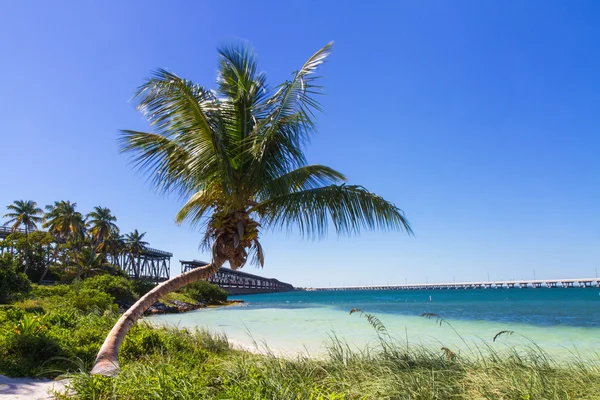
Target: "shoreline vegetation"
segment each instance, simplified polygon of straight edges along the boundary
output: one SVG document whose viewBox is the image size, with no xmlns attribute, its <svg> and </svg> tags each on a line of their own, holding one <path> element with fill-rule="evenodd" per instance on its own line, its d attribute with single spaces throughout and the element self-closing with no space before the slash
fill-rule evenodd
<svg viewBox="0 0 600 400">
<path fill-rule="evenodd" d="M 374 345 L 358 350 L 332 333 L 326 354 L 317 358 L 307 354 L 288 356 L 277 354 L 264 345 L 255 344 L 255 349 L 233 345 L 225 336 L 206 331 L 156 326 L 143 320 L 133 326 L 120 351 L 121 371 L 114 377 L 90 375 L 89 371 L 101 342 L 120 315 L 118 302 L 140 295 L 132 290 L 134 283 L 126 278 L 102 275 L 73 283 L 51 286 L 32 285 L 0 308 L 0 374 L 12 377 L 30 377 L 69 378 L 65 392 L 55 394 L 57 399 L 145 399 L 149 398 L 174 399 L 439 399 L 455 398 L 460 399 L 484 398 L 493 399 L 594 399 L 600 391 L 600 359 L 597 355 L 588 359 L 575 355 L 568 361 L 554 359 L 518 333 L 504 332 L 489 340 L 506 341 L 506 347 L 499 350 L 480 344 L 469 344 L 473 350 L 467 353 L 440 344 L 438 349 L 409 344 L 394 338 L 377 317 L 357 309 L 348 318 L 362 318 L 373 327 Z M 199 291 L 206 295 L 205 283 L 199 283 L 161 299 L 164 304 L 194 303 Z M 426 314 L 432 324 L 439 323 L 454 336 L 452 325 L 435 314 Z M 4 255 L 0 270 L 5 271 L 16 266 Z M 222 300 L 215 300 L 213 304 L 224 304 Z"/>
<path fill-rule="evenodd" d="M 55 295 L 62 287 L 40 287 L 34 285 L 28 297 L 0 307 L 0 374 L 14 377 L 23 376 L 59 378 L 69 378 L 65 393 L 56 393 L 57 399 L 145 399 L 150 398 L 173 399 L 445 399 L 487 398 L 492 399 L 594 399 L 600 391 L 600 363 L 575 356 L 569 361 L 557 361 L 523 337 L 520 346 L 511 345 L 499 350 L 479 344 L 470 353 L 458 353 L 440 344 L 440 348 L 425 348 L 397 340 L 375 316 L 354 309 L 373 329 L 374 344 L 359 350 L 332 333 L 326 354 L 318 358 L 305 354 L 284 357 L 271 351 L 266 345 L 255 344 L 255 349 L 238 348 L 224 336 L 206 331 L 154 326 L 143 320 L 135 324 L 121 348 L 121 372 L 114 377 L 92 375 L 88 372 L 103 338 L 119 316 L 118 308 L 97 292 L 84 303 L 61 302 Z M 431 324 L 440 323 L 453 336 L 452 325 L 430 313 Z M 502 332 L 493 340 L 503 341 L 511 332 Z M 519 333 L 512 333 L 511 344 Z"/>
</svg>

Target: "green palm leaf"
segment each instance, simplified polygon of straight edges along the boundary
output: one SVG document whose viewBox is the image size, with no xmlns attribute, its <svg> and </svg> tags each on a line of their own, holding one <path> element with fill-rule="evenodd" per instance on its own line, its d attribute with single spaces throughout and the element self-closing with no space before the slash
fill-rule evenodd
<svg viewBox="0 0 600 400">
<path fill-rule="evenodd" d="M 261 216 L 261 222 L 265 225 L 289 228 L 299 227 L 302 234 L 311 237 L 321 237 L 326 234 L 329 220 L 333 225 L 337 234 L 356 234 L 363 230 L 405 230 L 412 235 L 412 230 L 403 212 L 393 204 L 359 186 L 339 185 L 331 185 L 287 194 L 269 199 L 258 205 L 251 210 Z"/>
</svg>

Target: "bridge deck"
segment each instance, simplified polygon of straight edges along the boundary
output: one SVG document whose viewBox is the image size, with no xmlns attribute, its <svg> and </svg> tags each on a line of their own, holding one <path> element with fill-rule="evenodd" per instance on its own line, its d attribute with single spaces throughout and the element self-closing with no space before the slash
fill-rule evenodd
<svg viewBox="0 0 600 400">
<path fill-rule="evenodd" d="M 600 278 L 567 278 L 563 279 L 552 279 L 518 280 L 488 281 L 471 282 L 447 283 L 415 284 L 393 285 L 350 286 L 336 287 L 323 287 L 309 288 L 306 290 L 319 291 L 340 291 L 363 290 L 424 290 L 447 289 L 469 289 L 492 288 L 538 288 L 545 287 L 549 288 L 562 287 L 566 288 L 575 287 L 600 287 Z"/>
<path fill-rule="evenodd" d="M 222 267 L 215 275 L 207 280 L 228 291 L 229 294 L 246 294 L 265 293 L 291 291 L 295 290 L 291 284 L 285 283 L 273 278 L 267 278 L 249 273 Z M 186 261 L 180 260 L 183 272 L 209 264 L 205 262 L 196 260 L 190 261 Z"/>
</svg>

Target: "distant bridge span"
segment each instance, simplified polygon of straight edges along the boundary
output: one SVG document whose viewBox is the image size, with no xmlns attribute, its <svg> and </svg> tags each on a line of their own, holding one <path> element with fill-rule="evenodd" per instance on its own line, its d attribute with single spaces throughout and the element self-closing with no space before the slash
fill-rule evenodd
<svg viewBox="0 0 600 400">
<path fill-rule="evenodd" d="M 230 294 L 250 294 L 267 293 L 292 291 L 296 289 L 291 284 L 285 283 L 273 278 L 267 278 L 232 269 L 221 267 L 215 275 L 208 279 L 208 281 L 219 286 Z M 181 264 L 181 271 L 186 272 L 192 269 L 208 265 L 206 262 L 196 260 L 190 261 L 186 261 L 180 260 Z"/>
<path fill-rule="evenodd" d="M 560 287 L 564 288 L 583 287 L 600 287 L 600 278 L 577 278 L 573 279 L 549 279 L 492 281 L 453 283 L 412 284 L 398 285 L 382 285 L 360 286 L 327 287 L 307 288 L 307 290 L 314 291 L 344 291 L 367 290 L 432 290 L 455 289 L 499 289 L 503 288 L 507 289 L 516 288 L 555 288 Z"/>
</svg>

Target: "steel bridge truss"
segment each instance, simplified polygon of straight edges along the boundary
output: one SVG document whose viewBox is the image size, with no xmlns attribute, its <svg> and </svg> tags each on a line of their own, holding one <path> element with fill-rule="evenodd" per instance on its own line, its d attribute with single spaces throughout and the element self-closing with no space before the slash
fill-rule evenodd
<svg viewBox="0 0 600 400">
<path fill-rule="evenodd" d="M 238 290 L 242 290 L 248 293 L 274 292 L 293 291 L 294 289 L 293 285 L 285 283 L 273 278 L 267 278 L 239 271 L 235 271 L 229 268 L 221 267 L 218 272 L 207 280 L 218 286 L 231 292 Z M 180 260 L 183 273 L 192 269 L 208 265 L 208 263 L 196 260 L 190 261 L 184 261 Z"/>
<path fill-rule="evenodd" d="M 170 277 L 170 261 L 172 253 L 150 248 L 147 248 L 145 251 L 139 254 L 128 253 L 122 254 L 115 259 L 112 259 L 112 263 L 119 267 L 128 274 L 131 278 L 136 279 L 149 280 L 157 282 L 168 280 Z"/>
</svg>

